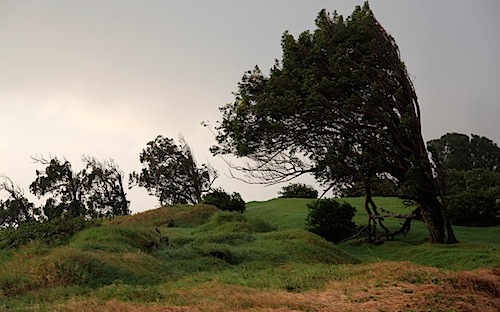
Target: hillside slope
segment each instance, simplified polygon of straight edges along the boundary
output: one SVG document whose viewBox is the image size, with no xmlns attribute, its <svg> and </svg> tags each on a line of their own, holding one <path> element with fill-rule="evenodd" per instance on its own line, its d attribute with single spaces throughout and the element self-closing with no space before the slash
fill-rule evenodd
<svg viewBox="0 0 500 312">
<path fill-rule="evenodd" d="M 246 214 L 222 212 L 212 206 L 201 205 L 165 207 L 130 216 L 103 221 L 101 225 L 80 231 L 65 242 L 49 245 L 37 240 L 18 248 L 0 249 L 0 310 L 103 311 L 308 311 L 356 310 L 360 308 L 366 311 L 440 309 L 473 310 L 474 306 L 490 312 L 500 305 L 500 284 L 498 228 L 478 229 L 459 229 L 456 233 L 470 234 L 464 243 L 452 246 L 431 246 L 425 243 L 425 237 L 402 239 L 379 246 L 346 243 L 336 246 L 303 229 L 307 199 L 277 199 L 259 203 L 249 203 Z M 383 199 L 395 209 L 403 209 L 398 201 Z M 416 227 L 414 235 L 425 235 L 425 229 Z M 363 220 L 363 212 L 358 210 L 357 220 Z M 469 261 L 456 261 L 469 257 Z M 349 199 L 355 204 L 358 199 Z"/>
</svg>

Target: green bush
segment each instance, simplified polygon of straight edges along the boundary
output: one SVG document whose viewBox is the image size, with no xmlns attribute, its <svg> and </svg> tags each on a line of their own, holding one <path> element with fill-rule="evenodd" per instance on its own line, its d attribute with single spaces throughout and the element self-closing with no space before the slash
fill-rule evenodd
<svg viewBox="0 0 500 312">
<path fill-rule="evenodd" d="M 448 203 L 448 216 L 451 224 L 465 226 L 492 226 L 500 224 L 498 216 L 500 212 L 500 204 L 496 202 L 496 197 L 492 196 L 489 194 L 478 192 L 472 192 L 468 191 L 457 195 L 451 196 Z"/>
<path fill-rule="evenodd" d="M 0 247 L 7 247 L 11 248 L 25 245 L 33 241 L 38 241 L 48 245 L 56 246 L 67 243 L 72 236 L 78 232 L 88 228 L 99 226 L 101 225 L 101 219 L 86 220 L 82 217 L 77 217 L 75 218 L 63 218 L 40 222 L 29 222 L 21 224 L 18 228 L 7 229 L 0 231 Z"/>
<path fill-rule="evenodd" d="M 318 191 L 313 188 L 312 186 L 300 183 L 292 183 L 287 186 L 283 187 L 281 191 L 277 192 L 281 198 L 317 198 L 318 196 Z"/>
<path fill-rule="evenodd" d="M 245 210 L 245 203 L 242 198 L 240 194 L 235 192 L 231 195 L 219 188 L 213 190 L 209 193 L 204 196 L 202 200 L 204 204 L 216 206 L 218 208 L 224 211 L 235 211 L 243 213 Z"/>
<path fill-rule="evenodd" d="M 320 236 L 331 242 L 338 242 L 352 235 L 356 228 L 355 224 L 352 220 L 356 212 L 356 208 L 345 202 L 341 204 L 332 199 L 322 199 L 307 205 L 309 210 L 307 218 L 307 230 Z"/>
</svg>

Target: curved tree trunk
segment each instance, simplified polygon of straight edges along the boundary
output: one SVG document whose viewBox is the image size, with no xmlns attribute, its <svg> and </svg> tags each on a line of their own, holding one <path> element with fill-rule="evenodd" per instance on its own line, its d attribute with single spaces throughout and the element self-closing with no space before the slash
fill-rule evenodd
<svg viewBox="0 0 500 312">
<path fill-rule="evenodd" d="M 419 188 L 416 189 L 417 201 L 420 205 L 422 217 L 428 228 L 430 236 L 430 243 L 436 243 L 449 244 L 458 243 L 458 241 L 451 226 L 447 220 L 445 208 L 439 200 L 438 198 L 436 185 L 431 172 L 430 163 L 426 162 L 423 166 L 429 173 L 422 172 Z"/>
<path fill-rule="evenodd" d="M 419 199 L 419 203 L 421 207 L 422 217 L 428 228 L 430 236 L 430 243 L 442 243 L 449 244 L 458 243 L 458 241 L 448 221 L 447 223 L 447 218 L 445 218 L 444 209 L 442 205 L 439 201 L 436 196 L 432 196 L 431 194 L 421 194 Z"/>
</svg>

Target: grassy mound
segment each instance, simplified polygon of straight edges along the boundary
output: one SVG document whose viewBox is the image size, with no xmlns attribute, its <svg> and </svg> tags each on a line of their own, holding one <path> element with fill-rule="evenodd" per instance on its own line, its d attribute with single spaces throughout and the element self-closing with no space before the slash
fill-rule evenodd
<svg viewBox="0 0 500 312">
<path fill-rule="evenodd" d="M 109 222 L 110 225 L 136 225 L 149 228 L 154 227 L 192 227 L 200 225 L 204 223 L 209 219 L 211 215 L 220 210 L 215 206 L 199 204 L 194 206 L 175 206 L 163 207 L 147 211 L 130 216 L 124 216 L 118 217 Z"/>
<path fill-rule="evenodd" d="M 277 231 L 277 227 L 259 218 L 251 217 L 235 212 L 222 212 L 210 205 L 165 207 L 126 217 L 122 217 L 102 222 L 101 226 L 88 228 L 73 234 L 64 245 L 52 246 L 36 240 L 22 248 L 0 251 L 0 299 L 12 302 L 30 302 L 34 298 L 39 302 L 51 302 L 67 296 L 65 288 L 80 294 L 98 293 L 107 298 L 114 291 L 119 298 L 132 287 L 158 287 L 163 283 L 182 283 L 196 279 L 212 280 L 219 277 L 235 284 L 273 285 L 287 289 L 303 289 L 320 286 L 316 279 L 324 269 L 318 271 L 308 266 L 311 277 L 309 282 L 290 281 L 289 272 L 298 266 L 321 264 L 327 265 L 356 262 L 356 260 L 315 235 L 300 229 Z M 247 272 L 247 278 L 234 278 L 236 272 Z M 248 277 L 248 273 L 258 271 L 258 279 Z"/>
<path fill-rule="evenodd" d="M 89 309 L 109 311 L 123 310 L 220 311 L 269 310 L 287 307 L 291 310 L 340 310 L 393 309 L 414 310 L 452 307 L 457 310 L 477 304 L 484 308 L 491 308 L 500 288 L 500 268 L 499 227 L 483 228 L 454 227 L 461 243 L 448 246 L 430 245 L 426 242 L 427 230 L 423 224 L 416 222 L 408 235 L 379 246 L 350 242 L 334 245 L 304 230 L 308 199 L 276 199 L 271 201 L 248 203 L 246 213 L 223 212 L 212 206 L 205 205 L 164 207 L 130 216 L 101 221 L 98 227 L 82 228 L 54 245 L 36 237 L 20 247 L 0 249 L 0 310 L 25 310 L 84 311 Z M 408 210 L 398 199 L 376 198 L 380 207 L 404 214 Z M 356 223 L 367 222 L 362 199 L 348 197 L 348 202 L 357 207 Z M 386 220 L 390 227 L 399 227 L 399 220 Z"/>
</svg>

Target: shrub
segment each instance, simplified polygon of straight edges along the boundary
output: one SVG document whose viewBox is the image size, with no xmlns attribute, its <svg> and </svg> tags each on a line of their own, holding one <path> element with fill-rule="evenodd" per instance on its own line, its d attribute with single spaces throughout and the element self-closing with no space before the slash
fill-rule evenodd
<svg viewBox="0 0 500 312">
<path fill-rule="evenodd" d="M 231 195 L 219 188 L 213 190 L 209 193 L 204 196 L 202 200 L 204 204 L 213 205 L 224 211 L 235 211 L 243 213 L 245 210 L 245 203 L 242 198 L 240 194 L 235 192 Z"/>
<path fill-rule="evenodd" d="M 307 222 L 307 230 L 320 236 L 331 242 L 338 242 L 350 236 L 354 233 L 356 228 L 355 224 L 352 220 L 355 214 L 356 210 L 353 206 L 345 202 L 341 204 L 332 199 L 322 199 L 309 204 L 308 205 L 309 212 L 306 220 Z"/>
<path fill-rule="evenodd" d="M 0 232 L 0 237 L 3 243 L 0 247 L 10 247 L 10 248 L 22 246 L 36 240 L 48 245 L 56 246 L 57 245 L 66 244 L 73 235 L 85 229 L 100 226 L 101 224 L 101 219 L 86 220 L 82 217 L 71 218 L 68 217 L 41 222 L 34 221 L 21 224 L 18 228 L 7 229 Z"/>
<path fill-rule="evenodd" d="M 313 188 L 312 186 L 300 183 L 292 183 L 287 186 L 283 187 L 281 191 L 278 192 L 280 198 L 317 198 L 318 196 L 318 191 Z"/>
<path fill-rule="evenodd" d="M 496 197 L 482 192 L 472 192 L 468 191 L 454 196 L 450 196 L 448 204 L 448 216 L 451 224 L 465 226 L 493 226 L 499 224 L 498 214 L 500 213 L 500 204 L 496 202 Z"/>
</svg>

